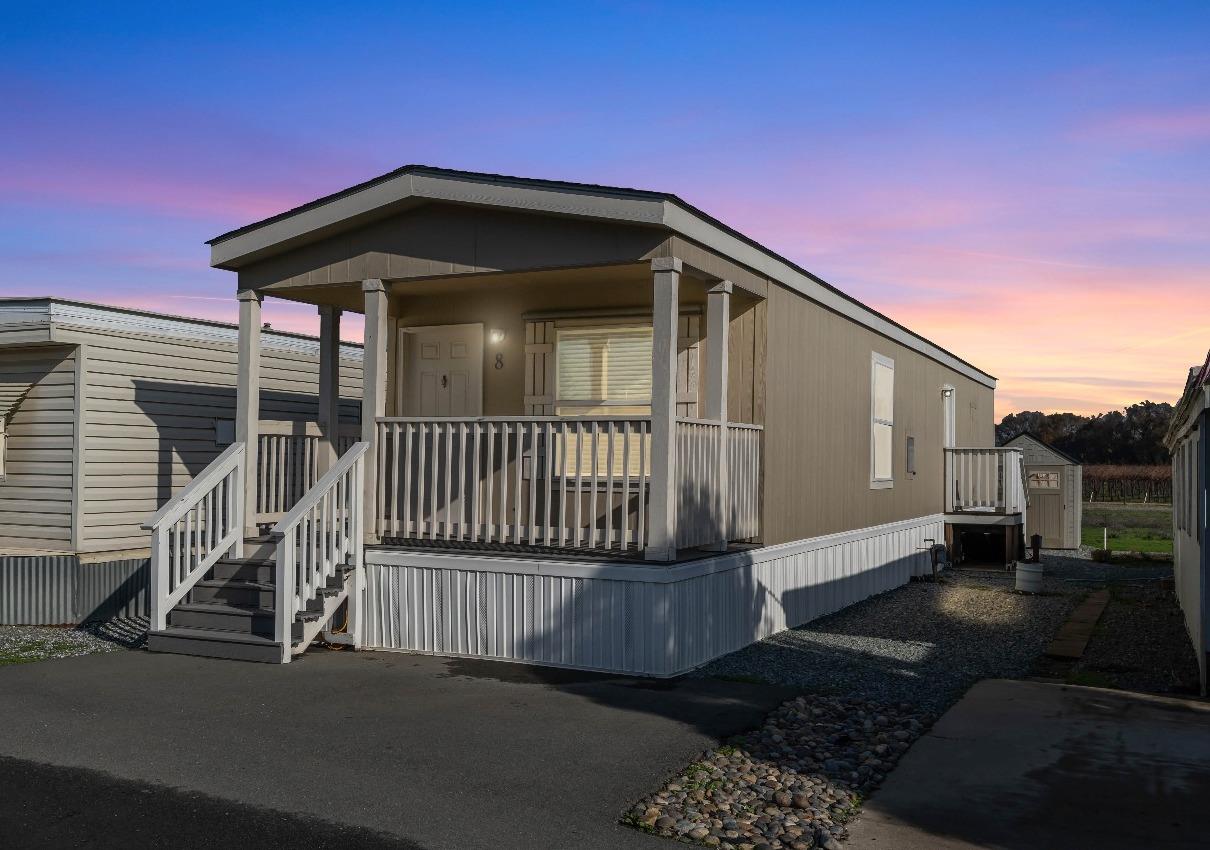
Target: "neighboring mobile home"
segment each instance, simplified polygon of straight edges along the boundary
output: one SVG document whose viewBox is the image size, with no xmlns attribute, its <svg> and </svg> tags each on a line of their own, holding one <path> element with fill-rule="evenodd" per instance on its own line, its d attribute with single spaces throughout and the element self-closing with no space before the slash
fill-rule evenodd
<svg viewBox="0 0 1210 850">
<path fill-rule="evenodd" d="M 1207 544 L 1207 488 L 1210 481 L 1207 447 L 1207 432 L 1210 427 L 1210 354 L 1204 364 L 1190 370 L 1184 392 L 1176 407 L 1171 426 L 1165 441 L 1172 455 L 1173 485 L 1173 524 L 1175 589 L 1198 661 L 1202 693 L 1207 693 L 1207 673 L 1210 654 L 1210 548 Z"/>
<path fill-rule="evenodd" d="M 253 512 L 219 515 L 200 543 L 181 531 L 205 499 L 243 487 L 243 503 L 255 504 L 260 483 L 256 417 L 239 416 L 235 446 L 178 500 L 148 521 L 159 543 L 152 649 L 284 661 L 299 653 L 347 600 L 347 641 L 364 648 L 429 652 L 662 676 L 678 674 L 779 630 L 813 619 L 929 571 L 928 549 L 953 521 L 992 527 L 1015 544 L 1025 509 L 1019 450 L 994 448 L 992 376 L 862 304 L 670 194 L 410 166 L 212 240 L 212 266 L 237 273 L 242 350 L 254 355 L 262 299 L 285 298 L 331 310 L 322 339 L 337 331 L 341 311 L 364 313 L 366 351 L 361 440 L 280 522 Z M 173 610 L 199 579 L 206 595 L 257 606 L 257 622 L 245 629 L 228 610 L 205 619 Z M 240 399 L 261 393 L 257 375 L 241 363 Z M 275 567 L 255 566 L 251 556 L 274 559 Z M 269 538 L 244 542 L 272 524 Z"/>
<path fill-rule="evenodd" d="M 148 611 L 146 570 L 151 540 L 141 522 L 209 465 L 233 439 L 238 331 L 234 325 L 51 298 L 0 298 L 0 623 L 63 623 Z M 262 335 L 260 416 L 267 420 L 260 431 L 268 453 L 275 451 L 297 465 L 290 485 L 300 492 L 312 482 L 302 472 L 319 445 L 317 414 L 319 344 L 315 338 L 266 330 Z M 341 347 L 344 428 L 356 430 L 360 406 L 360 346 Z"/>
<path fill-rule="evenodd" d="M 1023 433 L 1006 442 L 1004 446 L 1022 449 L 1029 503 L 1028 522 L 1025 531 L 1027 541 L 1035 534 L 1041 535 L 1043 548 L 1052 549 L 1078 549 L 1081 541 L 1082 515 L 1082 466 L 1079 461 L 1028 433 Z"/>
</svg>

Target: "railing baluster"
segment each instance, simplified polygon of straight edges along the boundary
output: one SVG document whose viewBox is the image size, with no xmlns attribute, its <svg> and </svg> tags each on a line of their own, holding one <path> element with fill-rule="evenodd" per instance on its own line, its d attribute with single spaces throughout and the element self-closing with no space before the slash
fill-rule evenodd
<svg viewBox="0 0 1210 850">
<path fill-rule="evenodd" d="M 484 540 L 491 543 L 495 538 L 493 488 L 495 476 L 494 460 L 495 438 L 495 429 L 493 423 L 488 423 L 486 435 L 486 461 L 484 474 L 486 488 L 484 506 L 484 513 L 486 521 Z"/>
<path fill-rule="evenodd" d="M 422 539 L 426 536 L 427 530 L 424 521 L 425 485 L 428 479 L 426 462 L 426 447 L 427 427 L 425 423 L 421 423 L 418 427 L 417 432 L 418 443 L 417 448 L 417 467 L 416 522 L 415 536 Z"/>
<path fill-rule="evenodd" d="M 448 423 L 443 428 L 445 447 L 444 457 L 445 469 L 444 473 L 445 486 L 443 510 L 444 518 L 444 537 L 445 541 L 450 541 L 452 528 L 451 514 L 453 498 L 451 489 L 452 473 L 453 425 Z"/>
<path fill-rule="evenodd" d="M 515 477 L 513 518 L 514 529 L 513 538 L 515 544 L 520 544 L 522 539 L 521 520 L 523 509 L 523 478 L 524 452 L 523 435 L 525 430 L 523 422 L 517 422 L 515 428 L 515 442 L 516 442 L 514 471 Z"/>
<path fill-rule="evenodd" d="M 404 426 L 404 457 L 402 469 L 399 474 L 402 481 L 403 517 L 405 536 L 414 536 L 417 532 L 411 510 L 411 500 L 412 484 L 417 478 L 417 471 L 412 462 L 412 446 L 415 429 L 412 423 L 408 423 Z"/>
<path fill-rule="evenodd" d="M 584 455 L 584 422 L 577 422 L 576 451 L 576 464 L 573 547 L 581 548 L 582 530 L 582 494 Z"/>
<path fill-rule="evenodd" d="M 471 519 L 470 540 L 478 541 L 484 538 L 479 524 L 480 516 L 481 489 L 483 485 L 480 478 L 481 425 L 476 421 L 472 426 L 473 436 L 472 454 L 471 493 Z"/>
</svg>

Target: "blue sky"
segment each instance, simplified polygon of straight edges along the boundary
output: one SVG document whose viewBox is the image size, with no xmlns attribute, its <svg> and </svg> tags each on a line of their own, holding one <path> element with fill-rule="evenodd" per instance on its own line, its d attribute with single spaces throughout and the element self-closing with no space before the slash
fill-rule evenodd
<svg viewBox="0 0 1210 850">
<path fill-rule="evenodd" d="M 1210 283 L 1210 3 L 1182 4 L 724 4 L 700 3 L 357 4 L 352 11 L 329 4 L 66 4 L 49 11 L 29 4 L 9 8 L 0 42 L 0 92 L 9 121 L 0 141 L 0 289 L 6 295 L 47 293 L 230 319 L 233 276 L 207 268 L 206 238 L 409 162 L 672 191 L 1001 377 L 999 408 L 1101 410 L 1139 399 L 1175 397 L 1186 365 L 1201 359 L 1210 340 L 1210 322 L 1189 308 Z M 274 323 L 306 329 L 311 314 L 274 304 Z"/>
</svg>

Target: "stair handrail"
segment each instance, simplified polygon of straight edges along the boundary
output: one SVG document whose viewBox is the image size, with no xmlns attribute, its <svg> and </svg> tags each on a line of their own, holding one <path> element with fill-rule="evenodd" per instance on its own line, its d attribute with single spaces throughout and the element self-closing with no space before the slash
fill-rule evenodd
<svg viewBox="0 0 1210 850">
<path fill-rule="evenodd" d="M 335 574 L 340 557 L 350 557 L 355 571 L 360 569 L 365 519 L 363 505 L 364 481 L 364 458 L 371 444 L 365 441 L 356 443 L 339 459 L 271 530 L 270 535 L 276 542 L 275 637 L 282 650 L 282 662 L 289 662 L 292 656 L 291 629 L 297 613 L 320 583 Z M 304 551 L 299 552 L 299 528 L 310 521 L 316 508 L 324 510 L 319 523 L 303 530 Z M 345 489 L 342 502 L 336 495 L 342 484 Z M 300 597 L 300 590 L 307 594 L 307 598 Z"/>
<path fill-rule="evenodd" d="M 229 551 L 242 556 L 246 451 L 244 443 L 233 443 L 217 457 L 178 494 L 146 520 L 141 527 L 151 532 L 150 583 L 151 609 L 151 628 L 158 631 L 166 628 L 168 613 L 208 571 L 213 564 Z"/>
</svg>

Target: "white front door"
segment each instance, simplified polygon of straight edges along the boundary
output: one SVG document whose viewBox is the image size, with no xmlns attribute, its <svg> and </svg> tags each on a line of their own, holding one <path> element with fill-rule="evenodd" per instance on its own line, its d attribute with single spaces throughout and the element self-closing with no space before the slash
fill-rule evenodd
<svg viewBox="0 0 1210 850">
<path fill-rule="evenodd" d="M 403 415 L 427 417 L 456 417 L 482 415 L 482 381 L 483 329 L 481 324 L 468 324 L 400 329 L 400 349 L 407 361 L 401 395 L 404 400 Z"/>
</svg>

